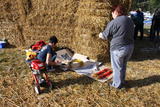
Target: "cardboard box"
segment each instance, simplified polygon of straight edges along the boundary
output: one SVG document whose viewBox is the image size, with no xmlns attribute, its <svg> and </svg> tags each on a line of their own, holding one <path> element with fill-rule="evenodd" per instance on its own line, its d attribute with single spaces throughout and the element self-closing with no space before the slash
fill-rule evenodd
<svg viewBox="0 0 160 107">
<path fill-rule="evenodd" d="M 72 58 L 72 60 L 77 59 L 82 60 L 84 62 L 89 61 L 89 57 L 81 54 L 75 53 Z"/>
<path fill-rule="evenodd" d="M 71 52 L 67 49 L 63 49 L 61 50 L 60 50 L 56 52 L 57 54 L 57 59 L 56 57 L 55 61 L 58 61 L 62 63 L 66 63 L 71 61 L 72 59 L 73 53 Z"/>
</svg>

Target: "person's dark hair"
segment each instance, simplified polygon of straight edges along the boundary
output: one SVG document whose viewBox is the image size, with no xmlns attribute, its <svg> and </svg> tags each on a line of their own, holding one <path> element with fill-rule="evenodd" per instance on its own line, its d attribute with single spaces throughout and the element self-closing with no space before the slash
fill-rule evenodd
<svg viewBox="0 0 160 107">
<path fill-rule="evenodd" d="M 125 7 L 121 5 L 114 5 L 112 8 L 112 12 L 117 11 L 119 16 L 123 15 L 127 15 L 127 12 Z"/>
<path fill-rule="evenodd" d="M 56 43 L 54 44 L 58 43 L 58 40 L 56 36 L 52 36 L 51 38 L 50 36 L 49 42 L 52 43 Z"/>
</svg>

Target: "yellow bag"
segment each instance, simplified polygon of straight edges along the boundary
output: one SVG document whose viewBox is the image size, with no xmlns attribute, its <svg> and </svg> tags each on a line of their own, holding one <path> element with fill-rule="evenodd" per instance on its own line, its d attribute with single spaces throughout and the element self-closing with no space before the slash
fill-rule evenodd
<svg viewBox="0 0 160 107">
<path fill-rule="evenodd" d="M 84 62 L 79 59 L 76 59 L 72 60 L 69 64 L 69 68 L 78 68 L 83 66 L 84 64 Z"/>
<path fill-rule="evenodd" d="M 36 52 L 30 49 L 26 50 L 26 60 L 31 60 L 36 58 L 37 54 Z"/>
</svg>

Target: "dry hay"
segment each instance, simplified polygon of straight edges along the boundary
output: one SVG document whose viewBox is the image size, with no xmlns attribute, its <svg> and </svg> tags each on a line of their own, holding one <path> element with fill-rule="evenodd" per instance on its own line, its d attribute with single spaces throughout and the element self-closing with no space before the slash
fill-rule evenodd
<svg viewBox="0 0 160 107">
<path fill-rule="evenodd" d="M 87 55 L 95 59 L 102 61 L 104 61 L 104 59 L 109 59 L 109 50 L 108 41 L 103 41 L 99 39 L 98 38 L 97 34 L 99 34 L 99 32 L 103 31 L 103 30 L 106 25 L 106 23 L 110 21 L 111 19 L 111 8 L 113 4 L 125 3 L 123 4 L 127 7 L 130 7 L 126 5 L 130 2 L 128 1 L 124 1 L 114 0 L 114 2 L 113 1 L 99 0 L 95 0 L 89 1 L 81 0 L 79 4 L 79 7 L 76 14 L 78 15 L 77 24 L 76 28 L 75 29 L 75 39 L 73 42 L 75 47 L 74 47 L 77 52 Z M 77 45 L 81 47 L 77 48 Z"/>
<path fill-rule="evenodd" d="M 67 72 L 58 71 L 50 72 L 48 75 L 53 82 L 54 88 L 49 92 L 43 93 L 40 95 L 36 95 L 31 84 L 32 81 L 31 72 L 28 66 L 24 63 L 25 56 L 25 52 L 21 49 L 14 48 L 6 49 L 0 51 L 0 101 L 1 107 L 120 107 L 159 107 L 160 103 L 160 67 L 159 62 L 160 64 L 160 60 L 159 52 L 150 54 L 145 52 L 143 53 L 139 50 L 143 47 L 144 48 L 152 46 L 152 42 L 146 40 L 142 41 L 138 39 L 136 42 L 134 54 L 132 58 L 129 62 L 127 66 L 127 85 L 126 89 L 118 90 L 112 88 L 107 85 L 107 83 L 101 83 L 85 76 L 79 75 L 77 73 L 69 71 Z M 106 65 L 110 67 L 110 62 Z"/>
<path fill-rule="evenodd" d="M 21 40 L 23 39 L 21 35 L 21 29 L 19 25 L 18 26 L 18 22 L 21 16 L 18 9 L 16 2 L 12 0 L 0 0 L 0 30 L 1 28 L 0 35 L 1 39 L 3 37 L 4 39 L 4 37 L 8 39 L 9 39 L 9 41 L 13 44 L 17 44 L 17 43 L 21 45 L 24 43 Z"/>
<path fill-rule="evenodd" d="M 1 11 L 0 14 L 0 24 L 1 22 L 0 29 L 1 27 L 0 35 L 1 39 L 3 37 L 8 38 L 10 43 L 17 46 L 22 45 L 28 46 L 34 42 L 39 40 L 43 40 L 47 41 L 51 35 L 55 35 L 58 37 L 60 46 L 66 46 L 70 48 L 79 53 L 84 54 L 92 58 L 100 60 L 108 59 L 109 55 L 108 41 L 103 41 L 98 39 L 98 33 L 102 31 L 106 25 L 111 19 L 110 11 L 112 5 L 117 4 L 124 4 L 126 8 L 130 7 L 131 0 L 92 0 L 15 0 L 17 1 L 9 0 L 0 0 Z"/>
</svg>

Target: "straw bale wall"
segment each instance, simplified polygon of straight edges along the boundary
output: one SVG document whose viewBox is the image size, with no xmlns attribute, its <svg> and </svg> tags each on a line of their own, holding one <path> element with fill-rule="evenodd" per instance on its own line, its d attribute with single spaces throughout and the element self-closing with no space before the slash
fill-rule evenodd
<svg viewBox="0 0 160 107">
<path fill-rule="evenodd" d="M 109 55 L 108 41 L 99 40 L 97 34 L 102 31 L 106 25 L 111 19 L 110 11 L 110 7 L 115 4 L 124 4 L 128 9 L 130 6 L 132 0 L 0 0 L 0 39 L 5 37 L 12 44 L 18 46 L 28 46 L 33 43 L 39 40 L 43 40 L 47 41 L 51 35 L 55 35 L 58 37 L 60 46 L 66 46 L 72 49 L 77 52 L 88 56 L 92 58 L 101 60 L 108 59 Z"/>
</svg>

